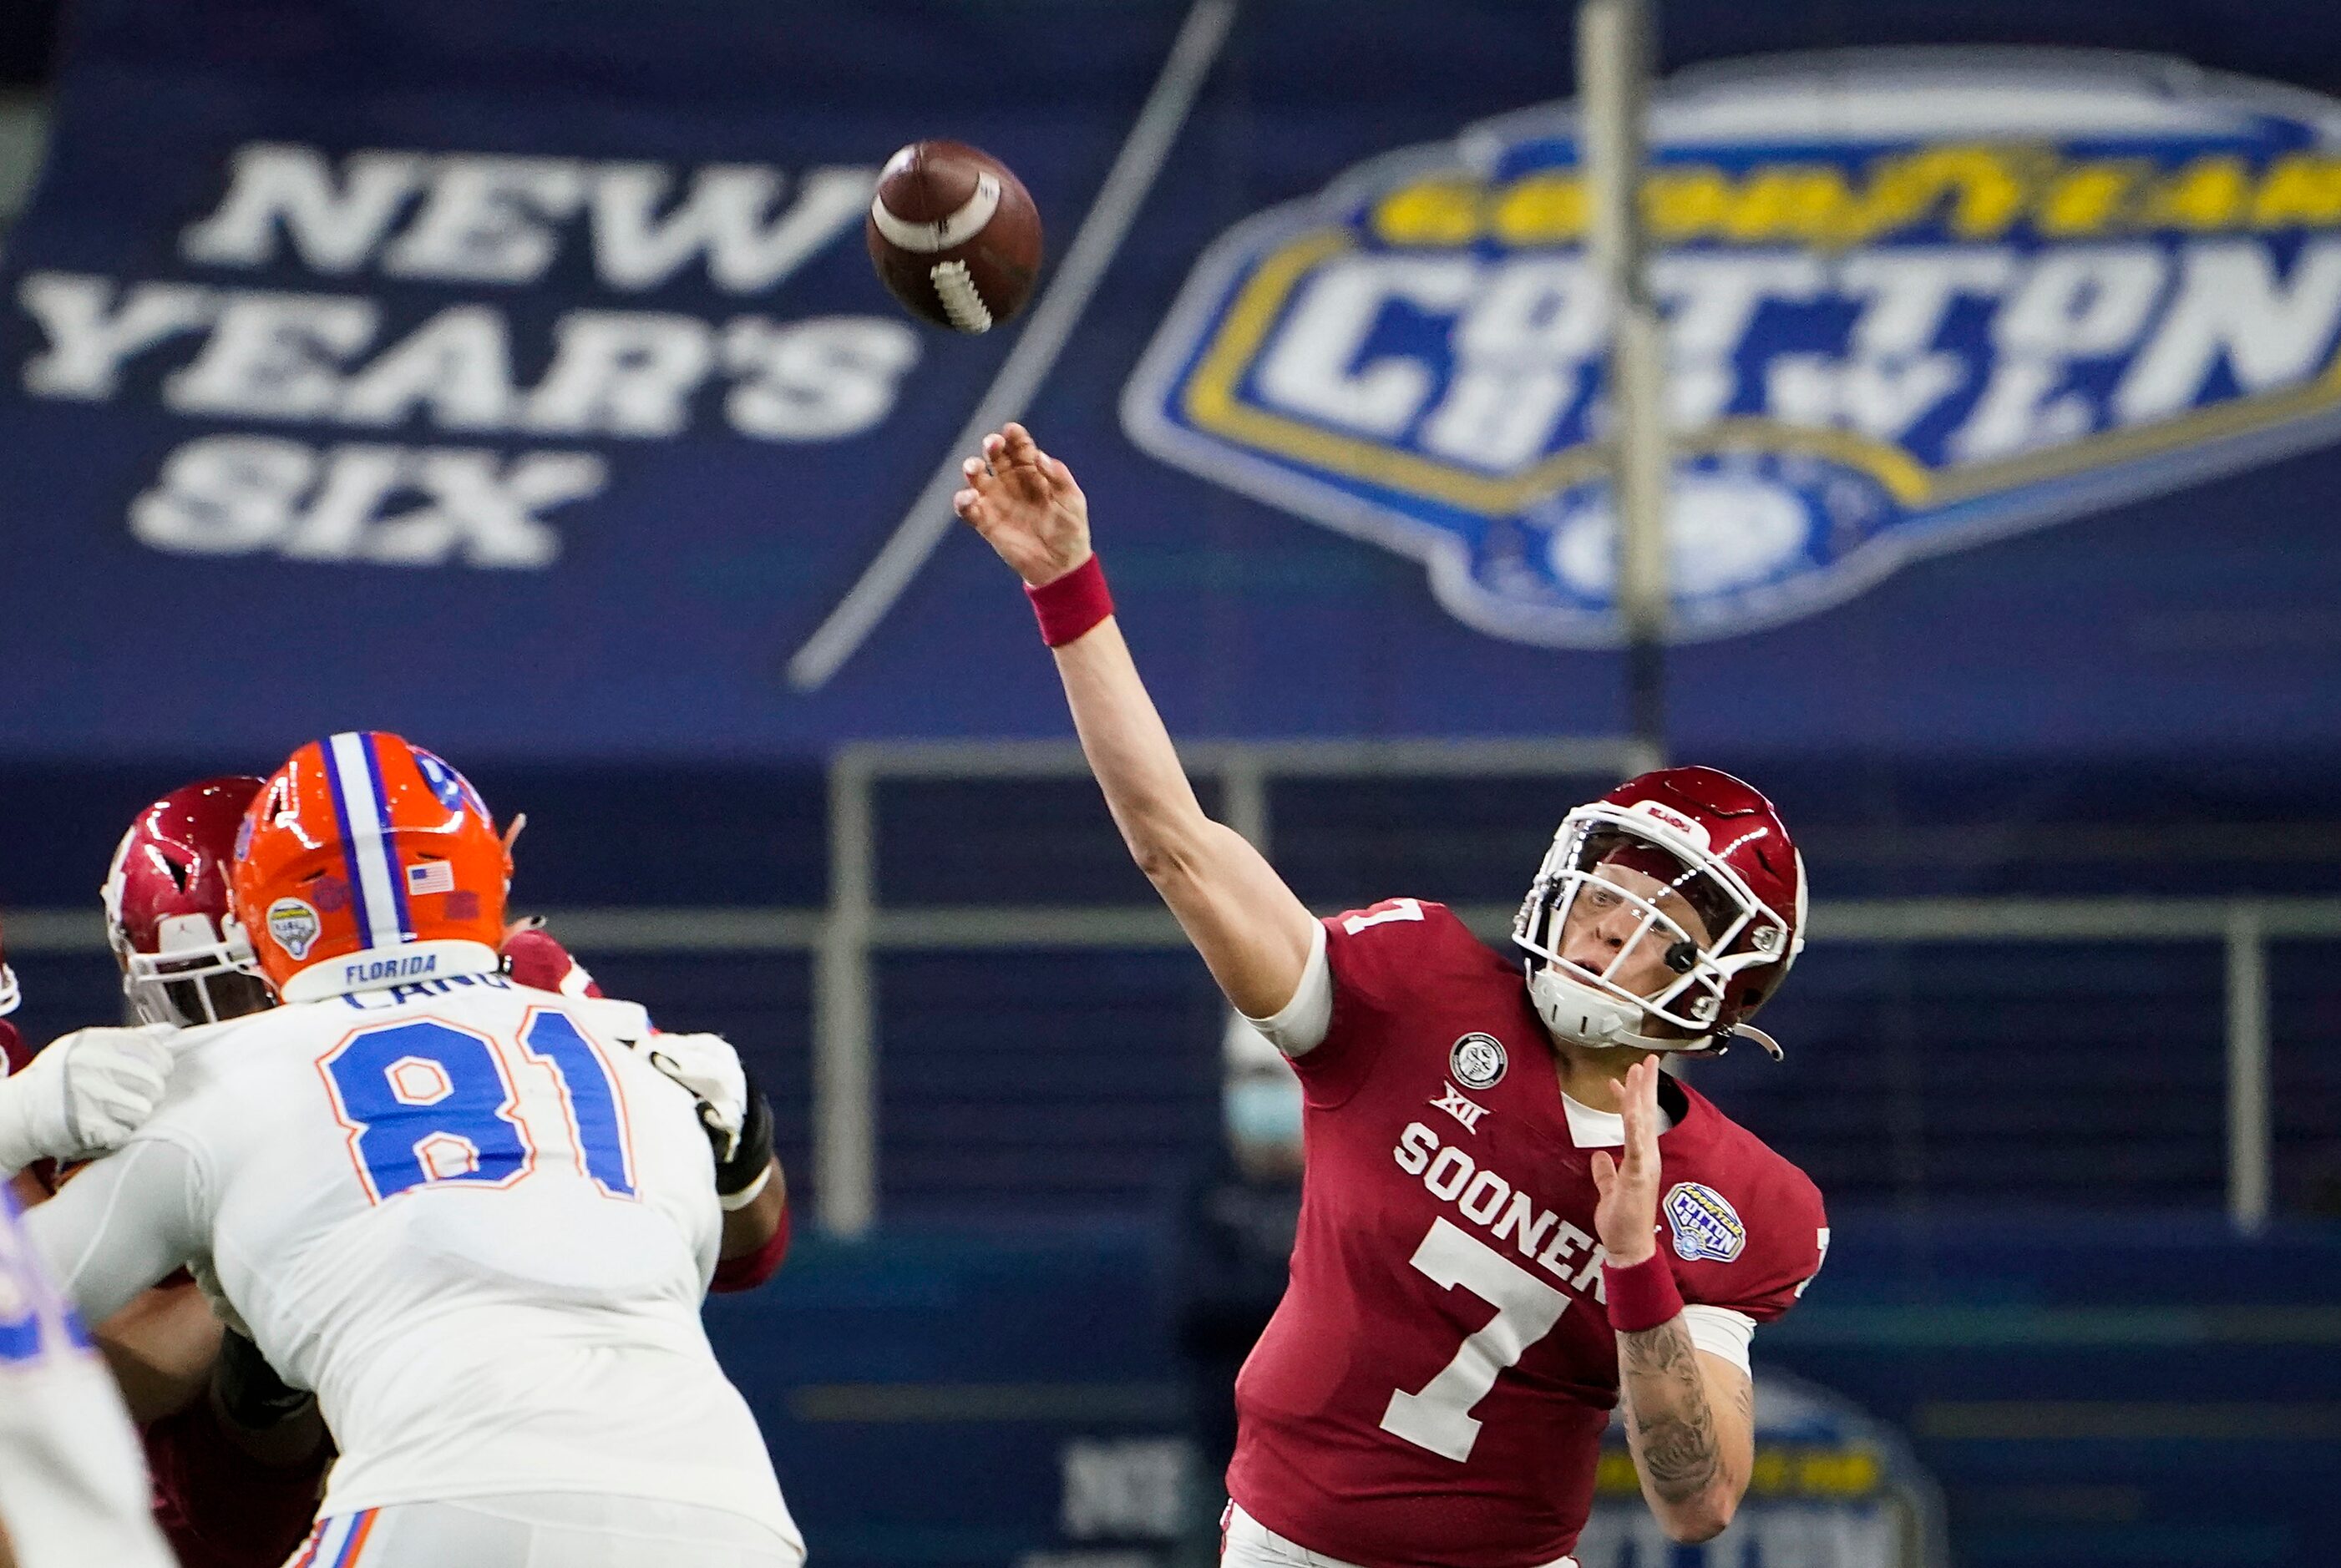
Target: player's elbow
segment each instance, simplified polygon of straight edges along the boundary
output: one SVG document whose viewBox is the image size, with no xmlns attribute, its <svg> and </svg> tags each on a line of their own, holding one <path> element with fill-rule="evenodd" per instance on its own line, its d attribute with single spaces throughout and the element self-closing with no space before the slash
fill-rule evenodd
<svg viewBox="0 0 2341 1568">
<path fill-rule="evenodd" d="M 1172 844 L 1159 837 L 1132 835 L 1127 839 L 1133 861 L 1141 871 L 1159 888 L 1180 877 L 1184 863 Z"/>
<path fill-rule="evenodd" d="M 1194 822 L 1182 822 L 1166 813 L 1163 819 L 1132 822 L 1125 828 L 1125 840 L 1137 867 L 1165 897 L 1196 879 L 1202 861 L 1203 831 L 1215 825 L 1199 815 Z"/>
<path fill-rule="evenodd" d="M 1698 1544 L 1710 1541 L 1728 1527 L 1736 1512 L 1738 1496 L 1719 1481 L 1701 1492 L 1669 1503 L 1655 1510 L 1664 1532 L 1671 1541 L 1683 1544 Z"/>
</svg>

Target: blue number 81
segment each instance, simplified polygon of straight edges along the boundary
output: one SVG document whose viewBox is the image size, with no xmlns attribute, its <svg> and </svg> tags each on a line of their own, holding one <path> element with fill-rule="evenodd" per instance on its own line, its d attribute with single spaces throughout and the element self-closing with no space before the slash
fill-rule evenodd
<svg viewBox="0 0 2341 1568">
<path fill-rule="evenodd" d="M 463 1184 L 504 1187 L 528 1176 L 537 1166 L 539 1147 L 520 1111 L 520 1096 L 503 1055 L 488 1036 L 436 1020 L 423 1019 L 359 1029 L 318 1062 L 340 1121 L 350 1129 L 354 1162 L 371 1202 L 380 1203 L 420 1186 Z M 631 1197 L 635 1192 L 623 1105 L 608 1066 L 571 1019 L 555 1010 L 533 1008 L 520 1034 L 525 1060 L 551 1070 L 559 1085 L 569 1138 L 579 1170 L 612 1196 Z"/>
</svg>

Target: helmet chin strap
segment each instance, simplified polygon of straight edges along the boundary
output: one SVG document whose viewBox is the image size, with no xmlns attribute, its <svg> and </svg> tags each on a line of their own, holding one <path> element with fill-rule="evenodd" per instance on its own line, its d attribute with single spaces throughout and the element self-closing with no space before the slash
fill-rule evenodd
<svg viewBox="0 0 2341 1568">
<path fill-rule="evenodd" d="M 1527 984 L 1532 1003 L 1548 1028 L 1559 1038 L 1593 1048 L 1629 1048 L 1659 1053 L 1710 1050 L 1712 1036 L 1696 1041 L 1650 1037 L 1636 1028 L 1643 1017 L 1642 1007 L 1562 973 L 1556 965 L 1530 965 Z"/>
<path fill-rule="evenodd" d="M 1532 1002 L 1549 1030 L 1559 1038 L 1590 1048 L 1628 1048 L 1654 1052 L 1722 1056 L 1735 1039 L 1750 1039 L 1778 1062 L 1785 1057 L 1780 1045 L 1766 1032 L 1742 1023 L 1723 1038 L 1711 1035 L 1693 1040 L 1652 1037 L 1634 1028 L 1642 1008 L 1560 972 L 1549 963 L 1540 966 L 1529 961 L 1527 985 Z"/>
</svg>

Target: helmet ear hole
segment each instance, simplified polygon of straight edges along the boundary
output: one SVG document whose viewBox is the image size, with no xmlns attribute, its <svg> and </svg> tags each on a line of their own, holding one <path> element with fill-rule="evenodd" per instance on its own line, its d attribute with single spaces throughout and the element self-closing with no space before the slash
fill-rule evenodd
<svg viewBox="0 0 2341 1568">
<path fill-rule="evenodd" d="M 1667 968 L 1679 975 L 1689 973 L 1697 963 L 1699 950 L 1697 945 L 1688 940 L 1678 940 L 1668 948 L 1662 957 Z"/>
</svg>

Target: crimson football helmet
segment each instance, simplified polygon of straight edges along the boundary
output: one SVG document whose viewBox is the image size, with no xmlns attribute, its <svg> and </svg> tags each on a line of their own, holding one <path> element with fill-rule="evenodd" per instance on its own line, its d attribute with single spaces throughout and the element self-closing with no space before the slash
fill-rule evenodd
<svg viewBox="0 0 2341 1568">
<path fill-rule="evenodd" d="M 1529 990 L 1540 1016 L 1556 1035 L 1586 1046 L 1721 1053 L 1737 1035 L 1748 1036 L 1778 1058 L 1778 1045 L 1746 1022 L 1776 990 L 1804 945 L 1808 895 L 1801 858 L 1772 804 L 1749 784 L 1718 769 L 1689 766 L 1643 774 L 1564 818 L 1514 924 L 1514 941 L 1525 953 Z M 1626 904 L 1639 917 L 1630 935 L 1599 971 L 1564 958 L 1564 937 L 1571 911 L 1584 898 L 1608 909 Z M 1659 943 L 1669 979 L 1654 995 L 1639 995 L 1613 978 L 1645 942 Z M 1659 907 L 1678 893 L 1706 930 L 1698 932 Z M 1618 868 L 1641 873 L 1663 885 L 1648 896 L 1620 884 Z"/>
<path fill-rule="evenodd" d="M 244 934 L 229 919 L 230 878 L 237 835 L 244 813 L 263 781 L 235 775 L 207 779 L 176 789 L 141 810 L 119 843 L 102 891 L 110 943 L 122 968 L 125 994 L 140 1021 L 189 1027 L 240 1017 L 272 1004 Z"/>
</svg>

